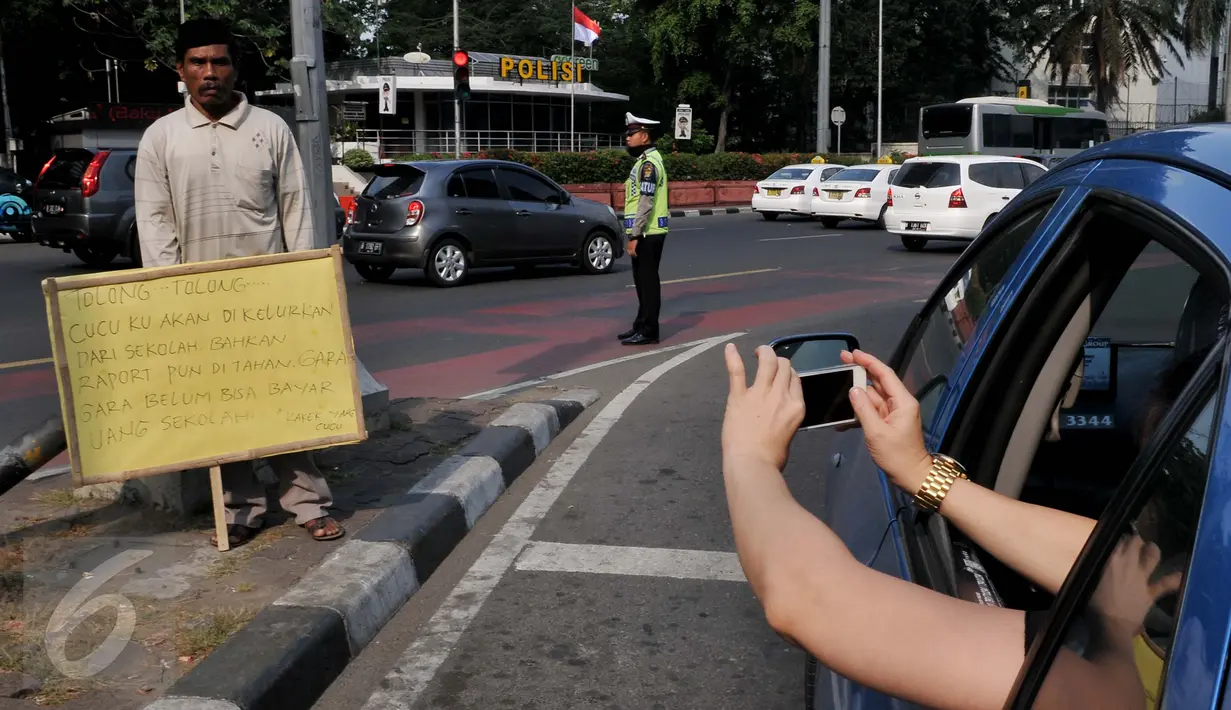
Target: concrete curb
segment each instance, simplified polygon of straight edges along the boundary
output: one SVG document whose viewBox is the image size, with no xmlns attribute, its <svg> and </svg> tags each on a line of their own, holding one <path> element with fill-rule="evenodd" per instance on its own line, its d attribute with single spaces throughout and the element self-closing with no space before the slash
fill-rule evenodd
<svg viewBox="0 0 1231 710">
<path fill-rule="evenodd" d="M 575 388 L 545 402 L 515 404 L 470 441 L 462 451 L 448 459 L 318 565 L 289 590 L 167 690 L 166 695 L 146 706 L 146 710 L 307 710 L 418 589 L 513 481 L 529 468 L 550 442 L 600 396 L 593 390 Z"/>
<path fill-rule="evenodd" d="M 671 210 L 669 217 L 674 218 L 735 214 L 749 213 L 753 211 L 751 206 L 742 206 L 738 207 L 721 207 L 681 210 Z"/>
</svg>

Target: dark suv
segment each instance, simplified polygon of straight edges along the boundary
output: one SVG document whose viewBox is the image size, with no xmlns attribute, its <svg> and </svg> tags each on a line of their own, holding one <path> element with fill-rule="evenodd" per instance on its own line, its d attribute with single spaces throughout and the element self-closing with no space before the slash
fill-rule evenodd
<svg viewBox="0 0 1231 710">
<path fill-rule="evenodd" d="M 32 226 L 35 238 L 42 244 L 72 252 L 89 266 L 103 266 L 121 255 L 130 258 L 136 267 L 141 265 L 134 206 L 135 150 L 104 150 L 69 149 L 57 151 L 44 167 L 35 183 Z"/>
</svg>

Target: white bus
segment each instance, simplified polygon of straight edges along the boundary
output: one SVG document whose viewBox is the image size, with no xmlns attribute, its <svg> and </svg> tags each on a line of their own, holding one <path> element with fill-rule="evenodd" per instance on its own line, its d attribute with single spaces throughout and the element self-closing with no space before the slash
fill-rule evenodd
<svg viewBox="0 0 1231 710">
<path fill-rule="evenodd" d="M 920 110 L 919 133 L 919 156 L 963 154 L 1006 155 L 1040 159 L 1047 156 L 1068 157 L 1109 139 L 1106 114 L 1087 108 L 1073 108 L 1051 104 L 1038 99 L 1023 99 L 1003 97 L 964 98 L 954 103 L 925 106 Z"/>
</svg>

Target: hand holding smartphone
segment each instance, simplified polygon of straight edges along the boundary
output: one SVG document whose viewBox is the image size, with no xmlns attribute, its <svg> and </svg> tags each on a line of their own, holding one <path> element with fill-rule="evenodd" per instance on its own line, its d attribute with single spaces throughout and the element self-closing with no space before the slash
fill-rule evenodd
<svg viewBox="0 0 1231 710">
<path fill-rule="evenodd" d="M 857 422 L 850 400 L 849 392 L 853 387 L 866 388 L 867 380 L 866 370 L 860 365 L 844 365 L 799 373 L 805 408 L 805 417 L 799 428 L 800 431 L 812 429 L 828 428 Z"/>
</svg>

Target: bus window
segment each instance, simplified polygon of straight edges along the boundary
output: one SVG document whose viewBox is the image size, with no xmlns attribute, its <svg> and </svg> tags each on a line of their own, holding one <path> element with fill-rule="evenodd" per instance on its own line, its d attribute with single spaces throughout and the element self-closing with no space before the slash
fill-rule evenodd
<svg viewBox="0 0 1231 710">
<path fill-rule="evenodd" d="M 946 137 L 968 137 L 971 131 L 972 115 L 972 105 L 941 105 L 922 108 L 921 127 L 922 136 L 926 139 Z"/>
</svg>

